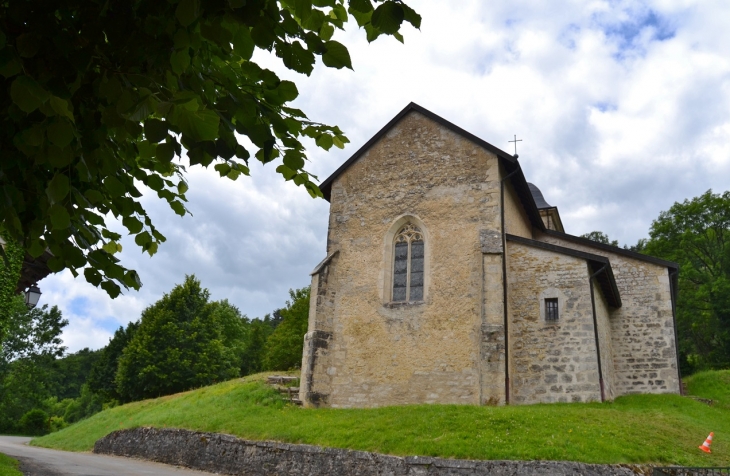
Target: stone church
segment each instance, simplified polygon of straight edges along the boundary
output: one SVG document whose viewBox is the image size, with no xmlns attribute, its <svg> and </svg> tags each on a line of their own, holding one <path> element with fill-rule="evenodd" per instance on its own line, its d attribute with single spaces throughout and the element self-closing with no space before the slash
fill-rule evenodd
<svg viewBox="0 0 730 476">
<path fill-rule="evenodd" d="M 549 205 L 537 187 L 527 182 L 516 156 L 505 152 L 412 102 L 321 184 L 321 189 L 330 205 L 326 258 L 312 271 L 311 304 L 303 354 L 300 397 L 305 406 L 358 407 L 429 403 L 485 405 L 604 401 L 629 393 L 680 393 L 674 312 L 677 264 L 566 234 L 557 207 Z"/>
</svg>

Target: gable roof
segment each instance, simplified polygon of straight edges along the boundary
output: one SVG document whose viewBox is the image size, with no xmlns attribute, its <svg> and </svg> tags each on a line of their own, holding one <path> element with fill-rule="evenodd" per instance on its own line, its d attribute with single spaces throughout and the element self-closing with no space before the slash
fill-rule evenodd
<svg viewBox="0 0 730 476">
<path fill-rule="evenodd" d="M 504 167 L 508 175 L 511 175 L 510 180 L 533 226 L 541 230 L 546 230 L 537 207 L 516 155 L 512 155 L 487 142 L 439 116 L 415 103 L 411 102 L 383 127 L 345 162 L 320 184 L 319 188 L 323 192 L 325 200 L 330 201 L 331 195 L 331 189 L 333 182 L 365 153 L 371 147 L 377 142 L 393 127 L 410 112 L 417 112 L 466 139 L 476 144 L 497 156 Z"/>
<path fill-rule="evenodd" d="M 605 297 L 609 305 L 615 308 L 619 308 L 623 305 L 611 266 L 609 259 L 603 256 L 593 254 L 544 242 L 529 239 L 514 235 L 508 234 L 506 236 L 507 240 L 542 249 L 586 260 L 594 273 L 606 266 L 605 272 L 598 274 L 595 278 L 598 282 Z"/>
</svg>

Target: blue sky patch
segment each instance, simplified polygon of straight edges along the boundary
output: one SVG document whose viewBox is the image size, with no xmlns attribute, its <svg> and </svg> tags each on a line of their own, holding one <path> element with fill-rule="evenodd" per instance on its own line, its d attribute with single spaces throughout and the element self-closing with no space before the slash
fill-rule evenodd
<svg viewBox="0 0 730 476">
<path fill-rule="evenodd" d="M 620 22 L 606 23 L 605 18 L 601 16 L 594 19 L 599 26 L 603 30 L 607 37 L 617 43 L 618 50 L 614 56 L 617 60 L 622 60 L 629 56 L 637 54 L 643 56 L 645 52 L 645 45 L 641 40 L 647 29 L 652 33 L 648 41 L 665 41 L 675 37 L 677 28 L 675 24 L 667 18 L 660 15 L 650 9 L 640 12 L 627 12 L 628 18 Z"/>
</svg>

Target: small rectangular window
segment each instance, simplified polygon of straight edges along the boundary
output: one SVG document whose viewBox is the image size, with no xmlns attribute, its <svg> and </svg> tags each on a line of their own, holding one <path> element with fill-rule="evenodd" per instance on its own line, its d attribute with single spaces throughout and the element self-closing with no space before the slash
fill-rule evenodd
<svg viewBox="0 0 730 476">
<path fill-rule="evenodd" d="M 558 298 L 545 298 L 545 317 L 546 321 L 556 321 L 559 319 Z"/>
</svg>

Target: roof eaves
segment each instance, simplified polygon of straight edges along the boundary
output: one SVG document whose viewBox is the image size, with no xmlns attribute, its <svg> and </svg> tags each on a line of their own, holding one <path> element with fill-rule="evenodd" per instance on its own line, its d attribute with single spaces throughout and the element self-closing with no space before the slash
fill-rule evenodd
<svg viewBox="0 0 730 476">
<path fill-rule="evenodd" d="M 548 235 L 558 237 L 576 243 L 615 253 L 621 255 L 655 264 L 675 270 L 680 268 L 677 263 L 632 251 L 623 248 L 601 243 L 585 238 L 572 235 L 562 232 L 547 229 L 542 231 Z"/>
</svg>

